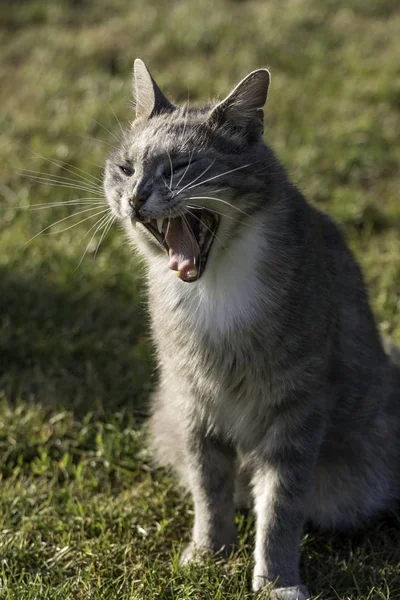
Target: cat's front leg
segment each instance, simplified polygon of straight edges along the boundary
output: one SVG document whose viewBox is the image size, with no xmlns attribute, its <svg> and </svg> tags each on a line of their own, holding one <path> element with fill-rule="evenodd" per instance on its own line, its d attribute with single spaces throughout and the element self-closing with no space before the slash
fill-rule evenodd
<svg viewBox="0 0 400 600">
<path fill-rule="evenodd" d="M 186 451 L 188 455 L 188 479 L 193 499 L 195 516 L 191 542 L 182 554 L 181 561 L 183 563 L 198 559 L 206 552 L 229 554 L 236 543 L 236 530 L 234 522 L 234 456 L 231 450 L 212 437 L 196 432 L 188 441 Z"/>
<path fill-rule="evenodd" d="M 303 423 L 304 427 L 295 432 L 287 432 L 274 441 L 275 447 L 268 445 L 268 451 L 264 454 L 260 449 L 253 481 L 253 485 L 256 520 L 256 532 L 255 565 L 253 577 L 253 590 L 257 592 L 265 588 L 272 600 L 306 600 L 309 596 L 307 589 L 301 582 L 299 571 L 300 542 L 307 511 L 315 465 L 315 460 L 319 447 L 320 431 L 318 425 L 314 424 L 307 425 Z M 285 424 L 281 422 L 278 426 L 281 433 L 285 431 Z"/>
</svg>

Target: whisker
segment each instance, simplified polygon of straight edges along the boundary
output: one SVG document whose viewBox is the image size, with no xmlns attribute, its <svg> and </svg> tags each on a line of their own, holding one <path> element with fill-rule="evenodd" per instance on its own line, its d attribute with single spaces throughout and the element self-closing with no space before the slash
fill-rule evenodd
<svg viewBox="0 0 400 600">
<path fill-rule="evenodd" d="M 114 149 L 118 148 L 114 145 L 106 141 L 99 138 L 97 138 L 93 136 L 77 134 L 66 134 L 68 138 L 69 137 L 76 137 L 78 138 L 91 140 L 93 141 L 102 143 Z"/>
<path fill-rule="evenodd" d="M 31 174 L 39 176 L 46 177 L 63 181 L 82 183 L 81 181 L 71 177 L 67 177 L 63 175 L 48 173 L 47 173 L 43 171 L 30 169 L 18 169 L 14 170 L 18 173 L 25 174 Z M 88 183 L 90 183 L 94 185 L 93 181 Z"/>
<path fill-rule="evenodd" d="M 107 99 L 107 103 L 113 114 L 116 119 L 122 134 L 124 141 L 126 141 L 126 135 L 124 130 L 119 119 L 114 110 L 112 106 L 108 100 Z"/>
<path fill-rule="evenodd" d="M 250 215 L 243 210 L 238 207 L 237 207 L 230 203 L 219 198 L 207 196 L 204 196 L 200 197 L 190 197 L 187 199 L 192 200 L 212 200 L 223 203 L 224 204 L 228 206 L 241 213 L 249 218 L 251 218 L 261 223 L 261 222 L 256 219 L 251 215 Z"/>
<path fill-rule="evenodd" d="M 52 227 L 64 221 L 80 214 L 86 213 L 93 210 L 93 207 L 91 207 L 78 212 L 67 216 L 57 221 L 46 227 L 36 234 L 34 236 L 24 243 L 24 245 L 26 245 L 32 241 L 34 239 Z M 79 223 L 84 222 L 83 221 L 98 215 L 107 210 L 111 210 L 108 208 L 100 212 L 91 215 Z M 76 225 L 80 223 L 74 224 Z"/>
<path fill-rule="evenodd" d="M 84 180 L 81 176 L 79 179 L 52 174 L 41 171 L 26 169 L 15 170 L 16 173 L 24 175 L 28 177 L 39 177 L 43 179 L 53 180 L 57 182 L 63 183 L 63 182 L 80 185 L 86 184 L 94 189 L 102 189 L 102 185 L 101 185 L 89 180 Z"/>
<path fill-rule="evenodd" d="M 69 183 L 58 183 L 55 181 L 47 181 L 40 179 L 35 179 L 31 177 L 28 179 L 31 179 L 37 183 L 51 187 L 60 187 L 66 190 L 79 190 L 83 192 L 88 192 L 92 194 L 98 194 L 98 197 L 104 196 L 104 191 L 100 193 L 100 190 L 95 190 L 95 189 L 80 185 L 73 185 Z"/>
<path fill-rule="evenodd" d="M 66 189 L 79 190 L 98 194 L 99 195 L 104 195 L 104 191 L 99 188 L 93 187 L 95 186 L 84 185 L 81 183 L 71 183 L 59 181 L 31 175 L 25 175 L 26 178 L 37 183 L 49 186 L 58 187 L 62 187 Z"/>
<path fill-rule="evenodd" d="M 86 232 L 81 239 L 80 242 L 84 240 L 97 225 L 101 223 L 102 224 L 103 224 L 107 221 L 110 216 L 111 212 L 111 209 L 107 210 L 108 214 L 104 215 L 97 220 Z M 100 214 L 102 213 L 97 213 Z"/>
<path fill-rule="evenodd" d="M 58 161 L 52 160 L 45 157 L 34 151 L 25 145 L 21 143 L 19 144 L 36 156 L 64 170 L 69 172 L 78 177 L 79 177 L 85 181 L 88 181 L 77 173 L 71 170 L 72 169 L 67 167 L 62 163 Z M 102 183 L 101 179 L 77 167 L 69 165 L 77 171 L 83 173 L 85 176 L 98 181 Z"/>
<path fill-rule="evenodd" d="M 189 111 L 189 87 L 188 90 L 188 99 L 187 104 L 185 108 L 185 117 L 183 131 L 181 135 L 181 141 L 183 142 L 186 131 L 187 124 Z M 194 150 L 193 151 L 194 153 Z"/>
<path fill-rule="evenodd" d="M 167 182 L 165 179 L 165 178 L 162 174 L 161 176 L 162 180 L 166 188 L 171 192 L 172 192 L 172 191 Z"/>
<path fill-rule="evenodd" d="M 55 182 L 50 182 L 30 177 L 35 182 L 54 187 L 60 187 L 66 189 L 73 190 L 77 190 L 94 193 L 98 194 L 99 196 L 104 195 L 104 192 L 100 192 L 100 190 L 98 190 L 86 187 L 75 185 L 67 184 L 63 184 Z"/>
<path fill-rule="evenodd" d="M 252 228 L 258 231 L 258 227 L 245 223 L 239 219 L 216 210 L 215 208 L 212 208 L 212 212 L 213 212 L 218 215 L 221 216 L 225 217 L 233 221 L 241 223 L 243 227 L 247 227 Z M 195 209 L 203 208 L 207 210 L 207 207 L 196 205 L 189 205 L 188 203 L 187 208 L 197 210 Z"/>
<path fill-rule="evenodd" d="M 191 153 L 189 161 L 187 166 L 183 174 L 176 185 L 176 188 L 179 188 L 179 186 L 182 180 L 183 180 L 187 173 L 189 168 L 190 168 L 191 163 L 194 153 L 194 148 Z"/>
<path fill-rule="evenodd" d="M 106 131 L 119 143 L 120 141 L 117 136 L 106 127 L 100 123 L 100 122 L 95 119 L 92 120 Z"/>
<path fill-rule="evenodd" d="M 79 206 L 90 205 L 94 207 L 101 206 L 107 204 L 103 201 L 99 201 L 95 202 L 88 200 L 73 200 L 69 201 L 55 203 L 47 203 L 30 205 L 26 208 L 29 210 L 45 210 L 51 208 L 57 208 L 67 206 Z M 22 206 L 21 209 L 25 209 Z"/>
<path fill-rule="evenodd" d="M 116 216 L 111 214 L 105 226 L 102 234 L 98 243 L 95 251 L 94 256 L 96 258 L 99 248 L 103 240 L 107 235 L 110 230 L 116 219 Z"/>
<path fill-rule="evenodd" d="M 243 165 L 234 169 L 229 170 L 218 174 L 205 180 L 201 181 L 195 185 L 190 185 L 189 190 L 209 182 L 223 176 L 228 174 L 250 166 L 255 163 L 248 163 L 250 164 Z M 189 186 L 186 186 L 179 191 L 182 191 L 188 187 Z M 215 159 L 212 164 L 211 163 L 210 168 L 215 161 Z M 194 180 L 195 182 L 198 178 Z"/>
<path fill-rule="evenodd" d="M 200 218 L 191 211 L 188 209 L 187 209 L 191 216 L 197 219 L 201 224 L 203 226 L 210 232 L 212 236 L 216 239 L 222 244 L 222 242 L 220 238 L 216 235 L 216 233 L 211 230 Z"/>
<path fill-rule="evenodd" d="M 181 193 L 186 189 L 188 188 L 190 189 L 192 188 L 188 186 L 191 186 L 211 168 L 215 162 L 215 158 L 206 168 L 200 175 L 190 182 L 185 186 L 178 191 L 174 196 L 175 197 Z M 197 186 L 192 186 L 195 187 Z"/>
<path fill-rule="evenodd" d="M 164 238 L 165 240 L 167 236 L 169 231 L 171 220 L 171 210 L 169 210 L 169 214 L 167 228 L 166 232 L 164 236 Z"/>
<path fill-rule="evenodd" d="M 87 159 L 83 159 L 85 162 L 91 165 L 96 167 L 102 171 L 104 171 L 105 167 L 104 164 L 101 164 L 95 163 Z"/>
<path fill-rule="evenodd" d="M 88 220 L 94 216 L 97 216 L 103 212 L 105 211 L 101 211 L 100 213 L 96 213 L 95 215 L 91 215 L 83 219 L 78 222 L 71 225 L 67 227 L 53 232 L 51 231 L 43 235 L 56 235 L 63 232 L 73 228 L 78 225 L 79 225 L 87 220 Z"/>
<path fill-rule="evenodd" d="M 168 150 L 166 150 L 170 165 L 171 170 L 170 177 L 170 182 L 169 187 L 170 191 L 172 189 L 173 173 L 173 167 L 171 158 L 169 153 Z"/>
<path fill-rule="evenodd" d="M 97 222 L 88 230 L 82 239 L 83 240 L 96 226 L 96 228 L 91 238 L 88 243 L 82 256 L 75 270 L 76 271 L 80 266 L 83 260 L 86 255 L 91 244 L 96 234 L 107 221 L 109 217 L 108 213 L 102 217 L 101 216 Z"/>
<path fill-rule="evenodd" d="M 66 189 L 79 189 L 90 192 L 103 195 L 105 191 L 99 186 L 89 183 L 77 182 L 79 181 L 71 182 L 55 178 L 51 178 L 44 175 L 42 176 L 27 174 L 22 174 L 25 178 L 40 184 L 56 187 L 63 187 Z"/>
<path fill-rule="evenodd" d="M 227 190 L 229 188 L 227 186 L 213 190 L 207 190 L 208 193 L 218 193 L 218 192 Z"/>
</svg>

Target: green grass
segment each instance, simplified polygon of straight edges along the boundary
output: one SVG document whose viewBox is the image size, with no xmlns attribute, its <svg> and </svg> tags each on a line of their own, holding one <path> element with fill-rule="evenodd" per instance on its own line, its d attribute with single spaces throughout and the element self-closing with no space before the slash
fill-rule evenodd
<svg viewBox="0 0 400 600">
<path fill-rule="evenodd" d="M 150 347 L 141 270 L 116 226 L 103 241 L 95 257 L 94 241 L 77 269 L 91 235 L 86 235 L 93 219 L 56 235 L 42 235 L 25 243 L 45 227 L 73 212 L 65 207 L 34 211 L 27 207 L 32 204 L 67 200 L 92 194 L 38 183 L 21 174 L 23 168 L 54 175 L 75 176 L 63 168 L 85 170 L 88 177 L 101 177 L 101 167 L 118 126 L 110 105 L 123 124 L 131 120 L 131 64 L 137 55 L 147 62 L 161 86 L 176 100 L 199 101 L 224 94 L 250 70 L 267 64 L 273 73 L 266 117 L 266 136 L 310 200 L 339 220 L 363 268 L 380 330 L 400 343 L 400 8 L 397 0 L 321 0 L 165 2 L 161 0 L 66 1 L 20 0 L 0 4 L 0 100 L 3 118 L 0 123 L 0 287 L 0 599 L 17 600 L 249 599 L 254 527 L 252 520 L 239 515 L 240 547 L 232 560 L 181 570 L 177 562 L 181 545 L 189 538 L 192 509 L 167 473 L 154 469 L 146 452 L 142 425 L 148 396 L 155 382 L 155 368 Z M 397 515 L 346 535 L 308 533 L 303 540 L 302 566 L 305 579 L 315 594 L 323 592 L 323 599 L 394 600 L 400 597 L 400 525 Z M 68 226 L 69 220 L 49 231 Z"/>
</svg>

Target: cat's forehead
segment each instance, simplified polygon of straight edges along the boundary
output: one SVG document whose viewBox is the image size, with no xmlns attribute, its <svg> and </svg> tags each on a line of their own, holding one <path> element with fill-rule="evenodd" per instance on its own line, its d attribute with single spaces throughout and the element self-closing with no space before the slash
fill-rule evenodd
<svg viewBox="0 0 400 600">
<path fill-rule="evenodd" d="M 171 113 L 160 114 L 145 121 L 137 120 L 133 122 L 126 145 L 126 150 L 130 153 L 137 159 L 141 159 L 150 158 L 166 152 L 174 153 L 187 150 L 189 146 L 193 146 L 203 130 L 206 119 L 204 109 L 186 108 L 178 108 Z"/>
</svg>

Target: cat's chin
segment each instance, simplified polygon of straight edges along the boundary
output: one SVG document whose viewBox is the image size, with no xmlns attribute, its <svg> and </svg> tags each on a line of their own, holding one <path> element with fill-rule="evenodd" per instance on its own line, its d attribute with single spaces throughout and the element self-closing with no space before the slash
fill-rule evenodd
<svg viewBox="0 0 400 600">
<path fill-rule="evenodd" d="M 192 283 L 200 279 L 205 269 L 207 261 L 219 224 L 219 216 L 207 209 L 191 209 L 191 211 L 176 217 L 161 218 L 138 222 L 142 226 L 154 237 L 157 242 L 167 252 L 169 259 L 168 265 L 171 270 L 175 271 L 181 280 L 188 283 Z M 137 222 L 133 221 L 134 227 Z"/>
</svg>

